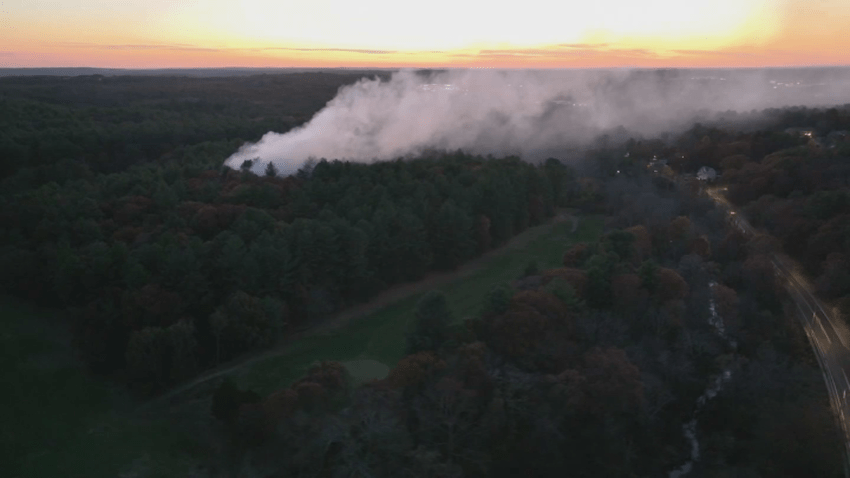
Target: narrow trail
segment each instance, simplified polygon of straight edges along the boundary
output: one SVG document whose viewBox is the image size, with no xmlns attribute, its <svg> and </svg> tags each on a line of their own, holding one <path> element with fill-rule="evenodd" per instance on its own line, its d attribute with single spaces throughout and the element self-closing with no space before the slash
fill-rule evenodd
<svg viewBox="0 0 850 478">
<path fill-rule="evenodd" d="M 499 247 L 491 250 L 451 271 L 430 273 L 419 281 L 391 286 L 378 294 L 368 302 L 353 306 L 313 323 L 309 327 L 295 332 L 284 339 L 275 347 L 259 354 L 242 358 L 209 371 L 192 381 L 151 400 L 140 406 L 138 412 L 146 411 L 158 405 L 164 404 L 186 392 L 190 391 L 203 384 L 242 368 L 286 353 L 293 342 L 308 337 L 330 333 L 389 305 L 413 295 L 439 287 L 460 278 L 468 276 L 478 271 L 490 260 L 509 251 L 526 246 L 530 242 L 546 233 L 557 224 L 568 220 L 572 222 L 571 234 L 577 230 L 579 223 L 578 217 L 563 212 L 555 215 L 548 223 L 531 228 L 513 237 Z"/>
</svg>

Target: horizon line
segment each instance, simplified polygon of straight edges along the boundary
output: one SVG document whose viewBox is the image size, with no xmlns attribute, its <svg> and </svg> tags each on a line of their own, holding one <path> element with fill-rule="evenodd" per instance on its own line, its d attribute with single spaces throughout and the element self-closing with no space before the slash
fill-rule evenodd
<svg viewBox="0 0 850 478">
<path fill-rule="evenodd" d="M 46 70 L 50 69 L 63 70 L 118 70 L 141 71 L 176 70 L 284 70 L 290 69 L 307 70 L 331 70 L 335 69 L 354 70 L 472 70 L 476 69 L 497 70 L 613 70 L 622 69 L 645 70 L 756 70 L 781 69 L 850 68 L 850 64 L 818 64 L 814 65 L 782 65 L 760 66 L 621 66 L 554 67 L 512 67 L 478 66 L 423 66 L 419 67 L 407 66 L 327 66 L 323 67 L 311 66 L 214 66 L 194 67 L 190 66 L 182 67 L 177 66 L 159 67 L 110 67 L 88 66 L 44 66 L 8 67 L 0 66 L 0 71 L 17 70 Z"/>
</svg>

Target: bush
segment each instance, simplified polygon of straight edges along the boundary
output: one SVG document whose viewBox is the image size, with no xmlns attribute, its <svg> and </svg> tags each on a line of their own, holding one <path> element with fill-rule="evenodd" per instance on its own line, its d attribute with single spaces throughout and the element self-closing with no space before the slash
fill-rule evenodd
<svg viewBox="0 0 850 478">
<path fill-rule="evenodd" d="M 431 291 L 419 300 L 416 307 L 414 325 L 414 330 L 407 337 L 407 353 L 411 354 L 422 351 L 437 350 L 441 347 L 448 337 L 448 325 L 453 322 L 453 317 L 448 307 L 445 295 L 438 291 Z"/>
<path fill-rule="evenodd" d="M 482 308 L 481 315 L 483 317 L 504 313 L 507 309 L 511 299 L 512 293 L 510 289 L 504 285 L 500 285 L 493 288 L 488 295 Z"/>
<path fill-rule="evenodd" d="M 213 394 L 211 413 L 214 417 L 228 425 L 233 425 L 238 415 L 241 405 L 259 403 L 262 399 L 257 393 L 249 390 L 240 390 L 230 378 L 225 378 Z"/>
</svg>

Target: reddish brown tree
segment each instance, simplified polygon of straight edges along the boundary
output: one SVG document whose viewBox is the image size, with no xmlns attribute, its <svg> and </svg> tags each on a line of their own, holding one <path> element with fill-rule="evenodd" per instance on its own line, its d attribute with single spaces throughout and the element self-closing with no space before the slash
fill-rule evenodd
<svg viewBox="0 0 850 478">
<path fill-rule="evenodd" d="M 192 218 L 191 223 L 194 230 L 203 235 L 211 235 L 219 231 L 219 219 L 216 207 L 209 205 L 205 205 L 196 212 Z"/>
<path fill-rule="evenodd" d="M 533 307 L 524 303 L 512 302 L 508 311 L 491 319 L 490 324 L 490 345 L 499 353 L 515 359 L 520 357 L 534 350 L 538 349 L 551 326 L 548 318 Z"/>
<path fill-rule="evenodd" d="M 393 388 L 402 388 L 417 385 L 421 383 L 428 378 L 446 367 L 446 363 L 441 359 L 432 351 L 425 351 L 409 355 L 401 359 L 397 365 L 390 371 L 386 380 Z"/>
<path fill-rule="evenodd" d="M 485 358 L 489 351 L 486 343 L 479 341 L 464 345 L 458 348 L 457 355 L 457 368 L 460 378 L 467 388 L 478 391 L 480 393 L 488 393 L 492 388 L 492 381 L 490 376 L 487 371 L 485 364 Z"/>
<path fill-rule="evenodd" d="M 620 310 L 627 311 L 633 310 L 648 298 L 648 291 L 642 287 L 642 283 L 641 278 L 636 274 L 630 273 L 613 276 L 611 280 L 611 288 L 614 301 L 614 306 Z"/>
<path fill-rule="evenodd" d="M 143 196 L 132 196 L 123 201 L 123 203 L 116 212 L 113 219 L 120 225 L 126 225 L 134 223 L 141 220 L 143 214 L 149 211 L 152 207 L 154 203 L 149 197 Z"/>
<path fill-rule="evenodd" d="M 716 311 L 723 323 L 726 328 L 737 326 L 738 306 L 738 298 L 737 294 L 733 289 L 721 284 L 715 284 L 712 288 L 713 297 L 714 296 Z"/>
<path fill-rule="evenodd" d="M 631 233 L 635 238 L 634 246 L 638 253 L 638 261 L 650 257 L 652 250 L 652 238 L 648 229 L 643 225 L 638 225 L 625 229 L 625 231 Z"/>
<path fill-rule="evenodd" d="M 656 273 L 657 285 L 655 293 L 657 298 L 661 303 L 669 300 L 683 299 L 689 294 L 689 288 L 687 282 L 674 270 L 667 268 L 659 268 Z"/>
<path fill-rule="evenodd" d="M 582 263 L 590 254 L 589 246 L 585 243 L 577 243 L 570 248 L 564 255 L 562 260 L 565 267 L 576 267 Z"/>
<path fill-rule="evenodd" d="M 327 405 L 328 401 L 328 392 L 321 384 L 310 381 L 304 381 L 293 386 L 293 390 L 297 393 L 298 399 L 298 407 L 304 410 L 309 411 L 323 410 Z"/>
<path fill-rule="evenodd" d="M 290 388 L 271 393 L 262 403 L 264 411 L 269 420 L 273 422 L 277 422 L 291 415 L 298 407 L 298 393 Z"/>
<path fill-rule="evenodd" d="M 588 398 L 588 404 L 593 411 L 612 413 L 634 411 L 639 405 L 643 398 L 643 387 L 640 371 L 636 365 L 632 364 L 623 350 L 616 348 L 594 349 L 587 353 L 584 358 L 585 367 L 582 371 L 585 381 L 583 388 Z"/>
<path fill-rule="evenodd" d="M 635 411 L 643 399 L 643 389 L 639 369 L 631 363 L 623 350 L 615 348 L 597 349 L 587 352 L 582 359 L 583 367 L 575 369 L 567 369 L 555 376 L 549 376 L 547 381 L 551 384 L 550 397 L 563 406 L 576 411 L 598 415 Z"/>
<path fill-rule="evenodd" d="M 693 238 L 690 242 L 689 248 L 692 254 L 696 254 L 704 258 L 710 257 L 711 253 L 711 246 L 709 241 L 705 235 Z"/>
<path fill-rule="evenodd" d="M 553 324 L 561 324 L 568 325 L 568 320 L 569 312 L 565 305 L 553 294 L 540 290 L 528 290 L 518 292 L 512 299 L 513 303 L 518 304 L 524 304 L 533 307 L 536 311 L 550 319 Z"/>
<path fill-rule="evenodd" d="M 587 275 L 583 270 L 565 267 L 566 268 L 551 269 L 543 272 L 544 284 L 547 284 L 556 278 L 564 279 L 573 289 L 575 292 L 577 297 L 582 298 L 585 292 L 587 283 Z"/>
<path fill-rule="evenodd" d="M 690 221 L 687 217 L 683 216 L 679 216 L 671 221 L 670 226 L 670 235 L 672 239 L 677 240 L 687 239 L 691 232 L 692 226 Z"/>
<path fill-rule="evenodd" d="M 311 367 L 308 371 L 307 376 L 299 380 L 294 386 L 295 387 L 300 384 L 309 382 L 316 383 L 322 386 L 330 395 L 334 395 L 348 391 L 348 376 L 347 371 L 341 363 L 333 361 L 323 361 Z"/>
</svg>

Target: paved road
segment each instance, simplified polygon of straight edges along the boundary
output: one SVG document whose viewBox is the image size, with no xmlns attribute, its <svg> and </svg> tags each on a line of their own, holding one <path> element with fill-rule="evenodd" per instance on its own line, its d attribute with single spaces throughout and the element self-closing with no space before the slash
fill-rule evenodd
<svg viewBox="0 0 850 478">
<path fill-rule="evenodd" d="M 778 276 L 786 280 L 785 286 L 794 301 L 801 321 L 818 360 L 829 394 L 831 405 L 841 428 L 844 433 L 845 458 L 850 461 L 850 404 L 848 398 L 850 383 L 847 376 L 850 369 L 850 351 L 846 325 L 839 319 L 812 294 L 810 285 L 787 258 L 776 256 L 772 261 Z"/>
<path fill-rule="evenodd" d="M 776 273 L 794 301 L 801 322 L 811 344 L 821 369 L 829 394 L 830 402 L 838 423 L 844 434 L 845 462 L 845 475 L 848 475 L 847 467 L 850 462 L 850 378 L 850 346 L 850 331 L 847 326 L 833 311 L 822 303 L 812 292 L 812 287 L 793 260 L 782 254 L 773 254 L 772 261 Z M 745 234 L 754 235 L 758 233 L 741 214 L 723 196 L 723 188 L 705 189 L 705 193 L 728 212 L 730 222 Z"/>
</svg>

